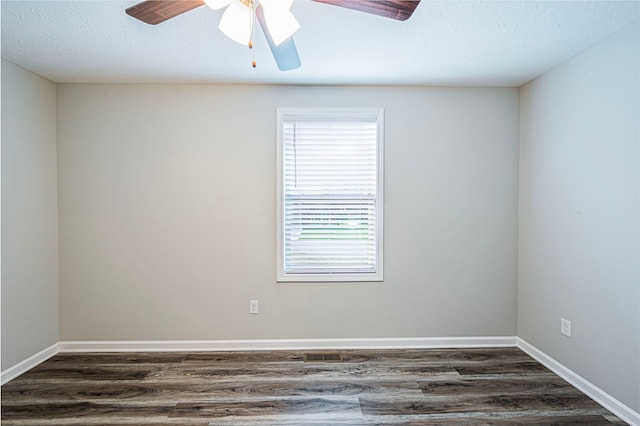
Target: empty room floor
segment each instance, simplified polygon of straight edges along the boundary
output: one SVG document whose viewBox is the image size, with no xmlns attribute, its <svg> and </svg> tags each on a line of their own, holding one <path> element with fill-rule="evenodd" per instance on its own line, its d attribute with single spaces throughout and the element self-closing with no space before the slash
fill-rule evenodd
<svg viewBox="0 0 640 426">
<path fill-rule="evenodd" d="M 202 352 L 182 353 L 60 353 L 2 387 L 2 425 L 114 424 L 281 425 L 350 425 L 373 424 L 396 425 L 514 424 L 575 425 L 626 424 L 517 348 L 358 350 L 321 351 L 320 361 L 305 361 L 305 351 Z M 331 361 L 331 356 L 338 354 L 343 360 Z"/>
</svg>

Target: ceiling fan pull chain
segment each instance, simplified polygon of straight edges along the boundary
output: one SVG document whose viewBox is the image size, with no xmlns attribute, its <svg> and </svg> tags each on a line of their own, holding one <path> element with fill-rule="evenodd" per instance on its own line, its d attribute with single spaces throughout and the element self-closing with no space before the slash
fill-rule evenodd
<svg viewBox="0 0 640 426">
<path fill-rule="evenodd" d="M 252 0 L 250 3 L 251 10 L 250 17 L 250 39 L 248 45 L 249 49 L 253 49 L 253 41 L 252 41 L 255 37 L 255 13 L 256 1 Z M 255 57 L 255 51 L 252 51 L 253 55 L 252 63 L 252 67 L 256 69 L 257 63 Z"/>
</svg>

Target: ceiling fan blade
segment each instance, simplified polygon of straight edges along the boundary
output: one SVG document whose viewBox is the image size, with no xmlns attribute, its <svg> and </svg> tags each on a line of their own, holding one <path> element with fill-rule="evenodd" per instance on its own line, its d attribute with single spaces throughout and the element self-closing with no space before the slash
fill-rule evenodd
<svg viewBox="0 0 640 426">
<path fill-rule="evenodd" d="M 411 17 L 421 0 L 312 0 L 318 2 L 338 6 L 376 15 L 397 20 L 404 21 Z"/>
<path fill-rule="evenodd" d="M 295 69 L 301 67 L 301 62 L 299 58 L 293 37 L 290 37 L 278 45 L 275 44 L 268 30 L 264 16 L 263 6 L 259 5 L 256 9 L 256 16 L 264 33 L 278 67 L 281 71 L 285 71 Z"/>
<path fill-rule="evenodd" d="M 155 25 L 160 23 L 205 4 L 205 0 L 148 0 L 125 9 L 127 14 L 148 24 Z"/>
</svg>

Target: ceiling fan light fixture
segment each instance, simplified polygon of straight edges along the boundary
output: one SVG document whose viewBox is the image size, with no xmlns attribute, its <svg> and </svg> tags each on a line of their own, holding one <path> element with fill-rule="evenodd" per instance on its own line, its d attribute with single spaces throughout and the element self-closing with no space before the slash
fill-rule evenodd
<svg viewBox="0 0 640 426">
<path fill-rule="evenodd" d="M 264 7 L 264 17 L 268 31 L 276 46 L 281 44 L 284 41 L 292 36 L 300 27 L 300 25 L 293 14 L 288 9 L 274 8 L 269 9 Z"/>
<path fill-rule="evenodd" d="M 293 0 L 260 0 L 260 4 L 262 5 L 265 10 L 268 9 L 274 10 L 275 9 L 285 10 L 289 10 L 293 4 Z"/>
<path fill-rule="evenodd" d="M 219 29 L 228 37 L 236 42 L 246 46 L 249 42 L 251 38 L 251 15 L 254 11 L 245 5 L 241 1 L 237 0 L 230 3 L 226 9 L 219 23 Z"/>
<path fill-rule="evenodd" d="M 214 10 L 218 10 L 223 8 L 229 5 L 232 1 L 233 0 L 204 0 L 207 6 Z"/>
</svg>

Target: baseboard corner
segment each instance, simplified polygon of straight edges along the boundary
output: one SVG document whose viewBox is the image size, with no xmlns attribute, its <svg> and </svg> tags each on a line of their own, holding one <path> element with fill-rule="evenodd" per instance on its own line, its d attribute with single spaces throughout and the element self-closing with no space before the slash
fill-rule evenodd
<svg viewBox="0 0 640 426">
<path fill-rule="evenodd" d="M 40 364 L 60 352 L 60 347 L 59 343 L 55 343 L 31 356 L 15 365 L 1 372 L 0 384 L 3 385 Z"/>
</svg>

